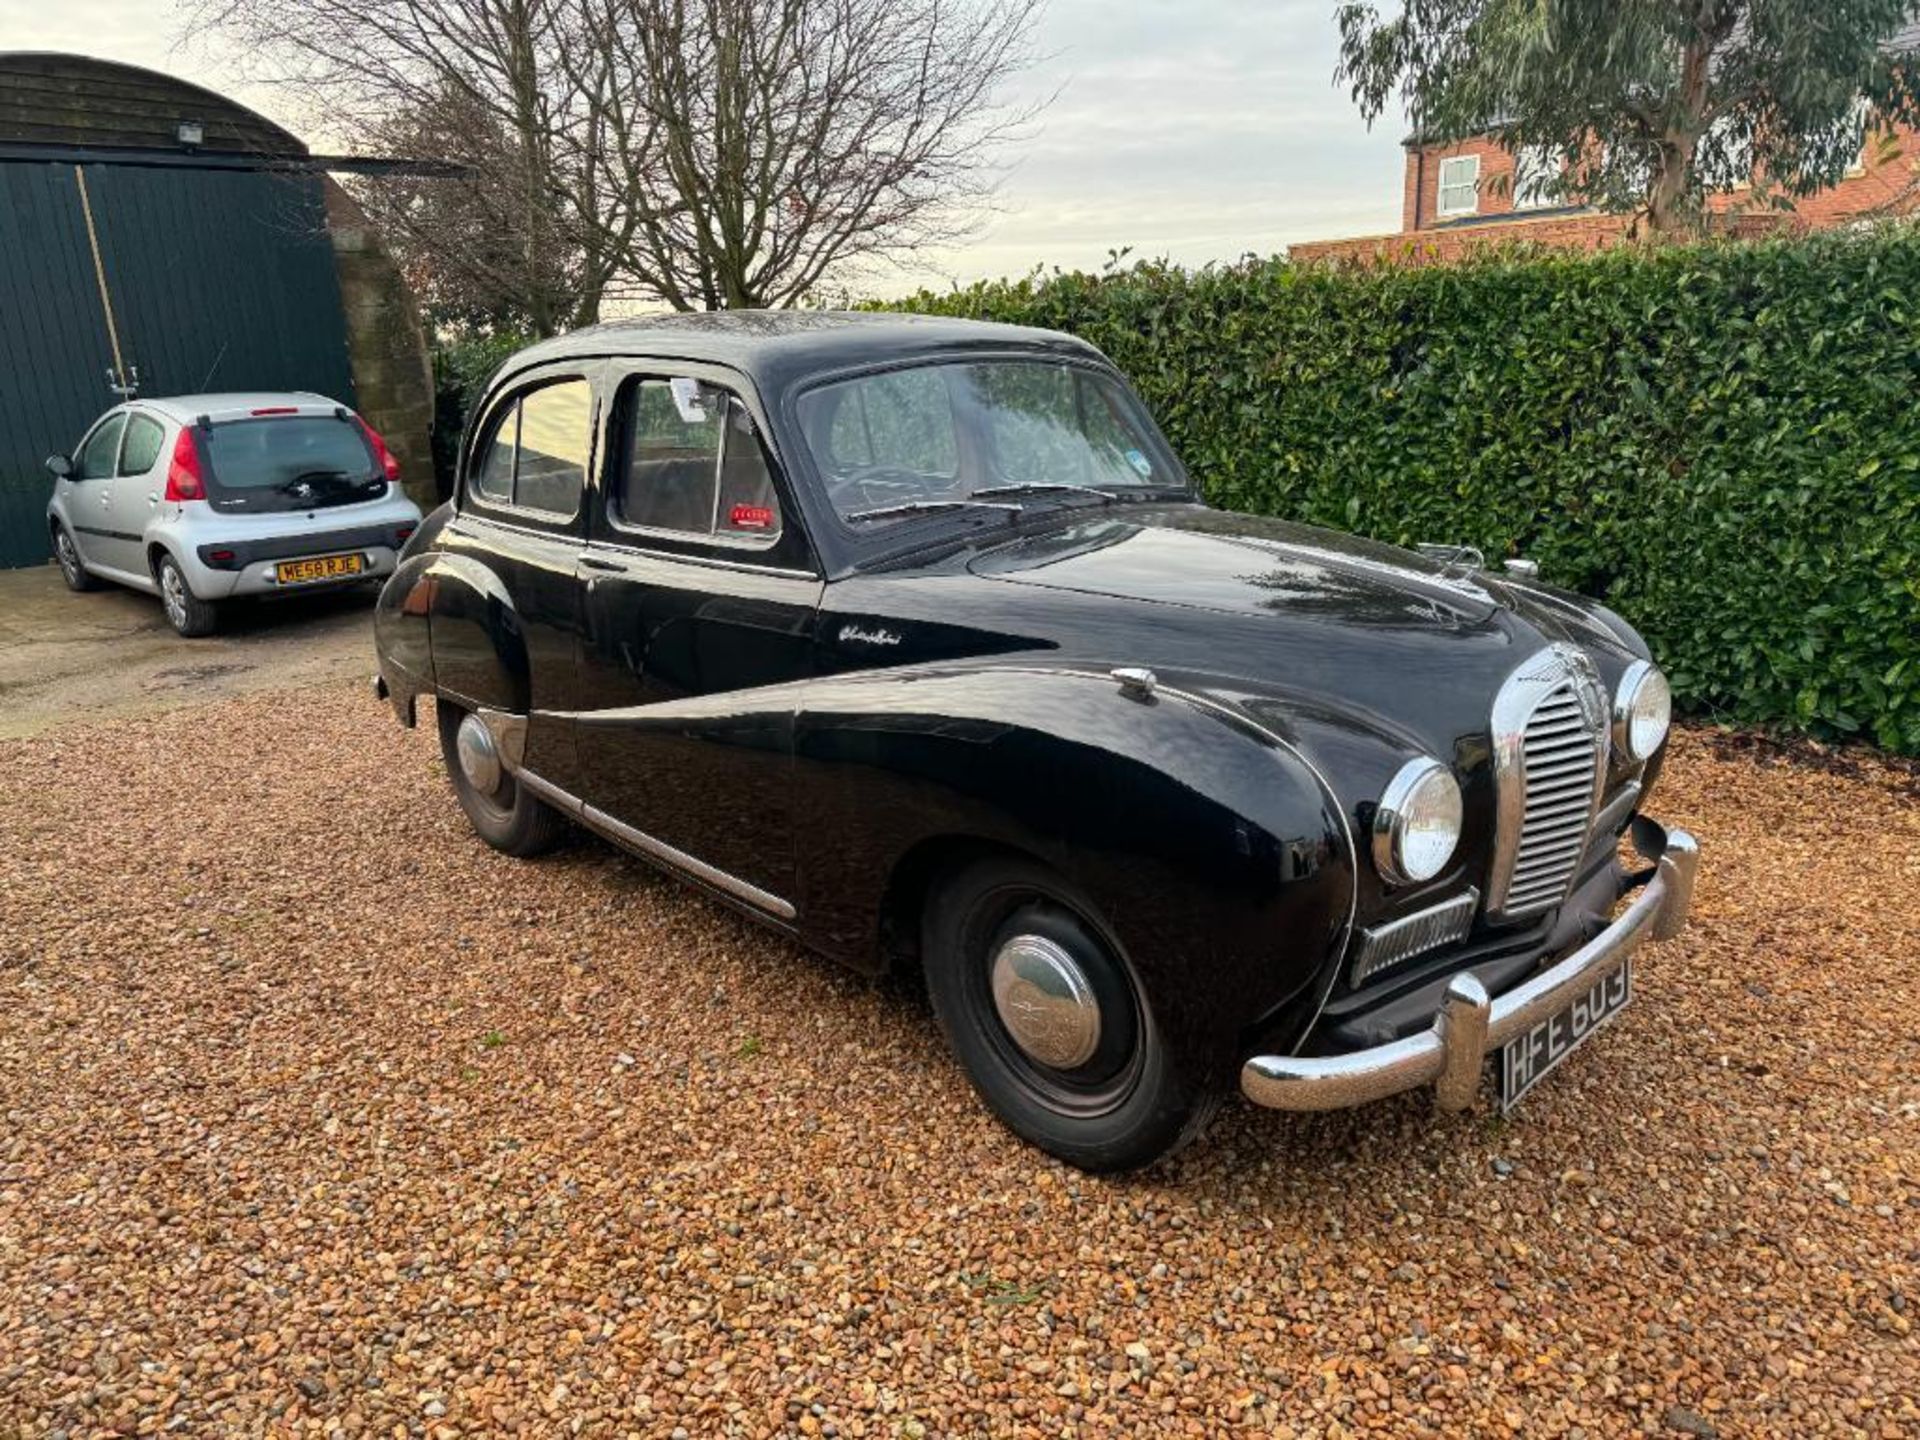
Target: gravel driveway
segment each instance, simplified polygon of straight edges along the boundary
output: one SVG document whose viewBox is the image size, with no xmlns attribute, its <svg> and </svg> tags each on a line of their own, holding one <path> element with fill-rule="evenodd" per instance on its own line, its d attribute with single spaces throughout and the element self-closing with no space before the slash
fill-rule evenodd
<svg viewBox="0 0 1920 1440">
<path fill-rule="evenodd" d="M 1021 1146 L 971 1096 L 912 987 L 850 978 L 588 839 L 537 864 L 501 858 L 470 836 L 442 777 L 430 726 L 404 734 L 357 686 L 331 685 L 0 744 L 0 1432 L 763 1435 L 1504 1434 L 1920 1435 L 1920 791 L 1911 772 L 1863 760 L 1817 767 L 1686 733 L 1657 806 L 1709 846 L 1692 930 L 1643 954 L 1637 1004 L 1531 1096 L 1507 1124 L 1485 1111 L 1446 1121 L 1416 1096 L 1353 1113 L 1295 1118 L 1232 1105 L 1206 1141 L 1145 1180 L 1090 1180 Z"/>
</svg>

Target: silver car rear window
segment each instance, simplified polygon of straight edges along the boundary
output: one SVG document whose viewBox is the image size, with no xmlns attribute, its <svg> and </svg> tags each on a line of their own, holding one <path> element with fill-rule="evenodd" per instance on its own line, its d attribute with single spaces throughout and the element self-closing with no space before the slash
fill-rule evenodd
<svg viewBox="0 0 1920 1440">
<path fill-rule="evenodd" d="M 386 477 L 359 425 L 349 417 L 295 415 L 259 417 L 215 424 L 198 430 L 210 500 L 227 508 L 294 509 L 371 499 L 385 490 Z"/>
</svg>

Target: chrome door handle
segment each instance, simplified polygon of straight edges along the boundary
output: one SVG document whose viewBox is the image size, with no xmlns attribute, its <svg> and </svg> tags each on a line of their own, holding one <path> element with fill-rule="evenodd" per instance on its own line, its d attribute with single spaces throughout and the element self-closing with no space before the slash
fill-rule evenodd
<svg viewBox="0 0 1920 1440">
<path fill-rule="evenodd" d="M 581 557 L 581 563 L 584 567 L 604 572 L 616 574 L 627 574 L 627 567 L 617 562 L 589 555 Z"/>
</svg>

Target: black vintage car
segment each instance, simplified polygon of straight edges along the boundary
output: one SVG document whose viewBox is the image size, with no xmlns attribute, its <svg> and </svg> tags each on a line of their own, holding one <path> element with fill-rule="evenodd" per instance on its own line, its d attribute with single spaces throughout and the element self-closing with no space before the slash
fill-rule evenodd
<svg viewBox="0 0 1920 1440">
<path fill-rule="evenodd" d="M 1523 563 L 1490 574 L 1470 552 L 1420 553 L 1206 506 L 1129 385 L 1094 348 L 1062 334 L 960 321 L 853 314 L 739 312 L 604 325 L 529 347 L 492 379 L 462 449 L 456 497 L 415 535 L 379 603 L 379 689 L 407 724 L 430 694 L 454 787 L 476 831 L 501 850 L 531 856 L 576 821 L 858 970 L 917 964 L 953 1047 L 987 1103 L 1023 1137 L 1086 1169 L 1139 1166 L 1193 1137 L 1233 1082 L 1263 1106 L 1327 1109 L 1431 1084 L 1447 1109 L 1470 1105 L 1492 1053 L 1507 1105 L 1630 996 L 1629 953 L 1685 923 L 1697 846 L 1640 813 L 1660 769 L 1669 710 L 1666 683 L 1633 630 L 1603 607 L 1538 583 Z M 1626 833 L 1651 864 L 1630 876 L 1619 858 Z"/>
</svg>

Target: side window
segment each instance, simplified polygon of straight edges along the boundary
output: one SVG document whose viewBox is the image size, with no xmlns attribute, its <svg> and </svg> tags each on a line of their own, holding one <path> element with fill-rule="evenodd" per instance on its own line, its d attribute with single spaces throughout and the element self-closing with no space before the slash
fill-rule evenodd
<svg viewBox="0 0 1920 1440">
<path fill-rule="evenodd" d="M 726 433 L 723 441 L 719 483 L 719 497 L 715 512 L 715 533 L 722 535 L 771 540 L 780 534 L 780 515 L 769 462 L 753 426 L 751 415 L 737 399 L 729 397 Z"/>
<path fill-rule="evenodd" d="M 577 513 L 584 486 L 592 435 L 592 390 L 586 380 L 561 380 L 527 390 L 496 412 L 470 472 L 469 490 L 482 499 L 567 519 Z"/>
<path fill-rule="evenodd" d="M 84 444 L 76 462 L 75 478 L 83 480 L 106 478 L 113 475 L 121 438 L 126 422 L 126 415 L 122 413 L 111 417 L 97 428 Z"/>
<path fill-rule="evenodd" d="M 547 385 L 527 393 L 521 400 L 514 504 L 562 518 L 576 514 L 584 487 L 591 439 L 592 386 L 584 380 L 570 380 Z"/>
<path fill-rule="evenodd" d="M 749 413 L 738 398 L 716 387 L 685 380 L 630 380 L 622 394 L 628 408 L 625 452 L 614 476 L 612 503 L 618 521 L 632 527 L 676 532 L 692 537 L 718 537 L 770 542 L 781 533 L 781 521 L 769 463 Z"/>
<path fill-rule="evenodd" d="M 142 475 L 151 470 L 159 457 L 165 433 L 163 427 L 149 416 L 134 413 L 126 424 L 124 445 L 121 450 L 118 474 L 124 476 Z"/>
<path fill-rule="evenodd" d="M 517 442 L 520 406 L 516 400 L 502 407 L 493 419 L 491 430 L 478 452 L 479 460 L 473 470 L 469 488 L 480 498 L 502 504 L 511 504 L 514 455 Z"/>
</svg>

